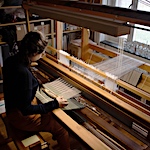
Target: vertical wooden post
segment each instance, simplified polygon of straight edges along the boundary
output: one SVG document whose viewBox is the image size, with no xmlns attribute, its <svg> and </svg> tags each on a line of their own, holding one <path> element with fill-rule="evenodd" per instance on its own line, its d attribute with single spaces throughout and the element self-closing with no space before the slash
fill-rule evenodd
<svg viewBox="0 0 150 150">
<path fill-rule="evenodd" d="M 88 29 L 84 28 L 82 28 L 82 32 L 81 43 L 81 59 L 84 60 L 85 56 L 86 53 L 88 49 L 89 37 Z"/>
<path fill-rule="evenodd" d="M 2 73 L 2 67 L 0 63 L 0 85 L 3 77 L 1 76 L 3 76 Z"/>
<path fill-rule="evenodd" d="M 82 32 L 81 43 L 81 59 L 84 60 L 85 60 L 85 55 L 89 47 L 88 46 L 89 40 L 89 36 L 88 29 L 82 28 Z M 102 4 L 102 0 L 99 0 L 99 3 Z M 94 1 L 90 0 L 91 3 L 94 3 Z M 84 1 L 87 2 L 87 0 Z"/>
<path fill-rule="evenodd" d="M 102 4 L 102 0 L 99 0 L 99 3 Z"/>
<path fill-rule="evenodd" d="M 30 32 L 30 28 L 29 15 L 28 9 L 25 9 L 26 21 L 27 32 Z"/>
<path fill-rule="evenodd" d="M 52 40 L 51 45 L 52 47 L 56 48 L 54 44 L 54 20 L 51 20 L 51 42 Z"/>
<path fill-rule="evenodd" d="M 57 50 L 61 50 L 62 48 L 63 32 L 63 23 L 58 21 L 56 21 L 56 48 Z"/>
</svg>

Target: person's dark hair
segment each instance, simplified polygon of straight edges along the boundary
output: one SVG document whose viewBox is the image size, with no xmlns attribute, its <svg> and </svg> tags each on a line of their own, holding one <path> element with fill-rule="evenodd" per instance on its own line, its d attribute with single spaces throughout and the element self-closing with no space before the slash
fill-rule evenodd
<svg viewBox="0 0 150 150">
<path fill-rule="evenodd" d="M 19 48 L 19 57 L 20 61 L 24 63 L 24 64 L 28 66 L 30 64 L 29 59 L 30 56 L 32 56 L 37 53 L 38 54 L 42 53 L 44 50 L 47 44 L 47 42 L 45 40 L 43 35 L 41 34 L 43 33 L 41 33 L 37 31 L 38 32 L 30 31 L 32 32 L 28 32 L 22 40 Z"/>
</svg>

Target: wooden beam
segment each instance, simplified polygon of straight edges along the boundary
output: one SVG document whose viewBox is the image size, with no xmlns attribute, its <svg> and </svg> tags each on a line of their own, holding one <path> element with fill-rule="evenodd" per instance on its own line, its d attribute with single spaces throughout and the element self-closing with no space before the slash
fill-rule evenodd
<svg viewBox="0 0 150 150">
<path fill-rule="evenodd" d="M 31 31 L 30 26 L 29 17 L 29 13 L 28 9 L 23 10 L 25 11 L 26 21 L 27 32 L 30 32 Z"/>
<path fill-rule="evenodd" d="M 127 34 L 131 33 L 130 32 L 130 28 L 126 26 L 125 27 L 123 23 L 107 20 L 103 18 L 98 17 L 91 15 L 85 14 L 81 12 L 68 11 L 68 10 L 55 7 L 56 6 L 51 7 L 47 7 L 50 5 L 48 3 L 47 6 L 31 5 L 24 4 L 24 8 L 29 8 L 31 13 L 39 14 L 42 17 L 48 17 L 52 19 L 60 21 L 65 22 L 79 26 L 90 29 L 100 32 L 110 35 L 115 36 L 119 36 Z"/>
<path fill-rule="evenodd" d="M 85 58 L 84 56 L 85 60 L 85 62 L 89 64 L 92 64 L 100 62 L 105 60 L 108 58 L 106 58 L 94 53 L 94 52 L 89 51 L 85 54 Z"/>
<path fill-rule="evenodd" d="M 53 113 L 64 123 L 77 135 L 86 143 L 93 149 L 96 150 L 102 149 L 103 150 L 111 150 L 111 148 L 110 148 L 95 136 L 90 132 L 84 128 L 76 122 L 70 117 L 62 110 L 58 108 L 58 109 L 53 110 Z"/>
<path fill-rule="evenodd" d="M 149 101 L 150 101 L 150 93 L 148 93 L 144 91 L 129 84 L 125 82 L 118 79 L 117 81 L 116 79 L 116 83 L 120 86 L 138 95 L 142 97 L 143 98 L 144 98 Z"/>
<path fill-rule="evenodd" d="M 88 43 L 90 44 L 88 45 L 90 49 L 95 50 L 98 52 L 100 52 L 112 58 L 117 56 L 118 54 L 117 53 L 107 49 L 103 47 L 98 45 Z"/>
<path fill-rule="evenodd" d="M 97 74 L 106 78 L 107 77 L 105 73 L 100 70 L 95 69 L 88 65 L 83 63 L 83 61 L 81 61 L 75 58 L 70 56 L 66 56 L 66 58 L 67 58 L 73 62 L 75 62 L 75 63 L 80 65 L 81 66 L 94 72 Z"/>
<path fill-rule="evenodd" d="M 79 1 L 61 1 L 57 0 L 49 2 L 51 1 L 47 0 L 38 0 L 38 5 L 43 5 L 51 7 L 56 7 L 62 9 L 68 10 L 76 12 L 81 12 L 85 14 L 93 15 L 103 17 L 108 19 L 117 20 L 121 21 L 128 22 L 150 26 L 150 21 L 149 23 L 150 17 L 150 12 L 147 11 L 135 10 L 124 8 L 112 6 L 103 5 L 92 3 L 83 2 Z"/>
<path fill-rule="evenodd" d="M 81 59 L 84 60 L 85 55 L 88 50 L 89 37 L 88 30 L 89 29 L 83 28 L 82 29 L 81 45 Z"/>
<path fill-rule="evenodd" d="M 58 21 L 56 21 L 56 44 L 57 50 L 62 50 L 62 40 L 63 42 L 62 38 L 63 39 L 62 35 L 63 37 L 63 23 Z"/>
<path fill-rule="evenodd" d="M 59 109 L 54 109 L 53 112 L 62 122 L 66 125 L 77 135 L 86 143 L 93 149 L 95 150 L 99 150 L 99 146 L 100 147 L 105 150 L 111 150 L 111 148 L 110 148 L 99 139 L 90 132 L 84 128 L 75 121 L 62 110 L 63 109 L 57 108 Z M 56 93 L 50 92 L 52 91 L 47 92 L 47 89 L 43 89 L 50 97 L 55 98 L 58 96 L 56 95 L 54 94 Z"/>
<path fill-rule="evenodd" d="M 150 72 L 150 64 L 146 63 L 147 64 L 144 64 L 138 67 L 148 72 L 149 74 Z"/>
<path fill-rule="evenodd" d="M 150 93 L 150 76 L 148 75 L 142 74 L 142 78 L 140 82 L 137 86 L 138 88 L 149 93 Z M 147 100 L 146 97 L 145 99 Z"/>
<path fill-rule="evenodd" d="M 22 6 L 4 6 L 0 7 L 0 9 L 15 9 L 22 8 Z"/>
<path fill-rule="evenodd" d="M 150 123 L 150 117 L 146 114 L 137 109 L 130 105 L 124 102 L 111 94 L 106 91 L 103 90 L 97 86 L 85 79 L 74 73 L 70 71 L 66 68 L 60 65 L 45 57 L 42 59 L 49 64 L 50 64 L 65 74 L 66 74 L 67 71 L 68 78 L 69 77 L 74 78 L 76 80 L 80 83 L 81 83 L 85 86 L 88 86 L 88 88 L 105 97 L 119 106 L 123 108 L 137 116 L 141 118 L 147 122 Z"/>
<path fill-rule="evenodd" d="M 142 88 L 143 83 L 139 83 L 137 87 L 131 85 L 119 79 L 118 79 L 114 82 L 120 86 L 132 92 L 145 99 L 149 101 L 150 101 L 150 91 L 149 87 L 144 85 Z M 77 60 L 77 59 L 70 56 L 66 56 L 68 59 L 92 71 L 99 75 L 100 75 L 105 78 L 107 77 L 105 73 L 99 70 L 94 69 L 90 67 L 87 64 L 87 66 L 84 64 L 79 61 L 81 60 Z M 110 56 L 114 57 L 116 54 L 117 56 L 117 54 L 108 50 L 109 51 L 104 51 L 106 50 L 100 47 L 100 46 L 89 44 L 89 47 L 93 47 L 91 48 L 94 49 L 107 55 Z M 144 88 L 144 91 L 141 89 Z M 85 57 L 86 59 L 86 54 Z M 149 77 L 148 78 L 149 80 Z"/>
<path fill-rule="evenodd" d="M 107 121 L 103 120 L 101 117 L 97 116 L 90 111 L 89 109 L 85 108 L 80 111 L 85 115 L 93 122 L 108 133 L 114 137 L 122 143 L 123 143 L 123 144 L 126 149 L 130 149 L 131 150 L 131 149 L 142 150 L 142 146 L 138 145 L 138 144 L 127 136 L 121 133 L 121 131 L 120 131 L 116 128 L 115 127 L 110 125 Z"/>
<path fill-rule="evenodd" d="M 51 35 L 51 40 L 52 42 L 51 43 L 52 47 L 55 47 L 54 42 L 54 33 L 55 35 L 54 30 L 54 20 L 51 20 L 51 25 L 50 29 L 51 33 L 50 31 Z"/>
</svg>

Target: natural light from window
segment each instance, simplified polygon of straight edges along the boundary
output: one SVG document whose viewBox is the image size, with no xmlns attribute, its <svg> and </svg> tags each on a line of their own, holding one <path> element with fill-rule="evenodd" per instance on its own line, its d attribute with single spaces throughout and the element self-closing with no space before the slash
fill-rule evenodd
<svg viewBox="0 0 150 150">
<path fill-rule="evenodd" d="M 137 41 L 145 44 L 150 44 L 150 31 L 140 30 L 142 29 L 135 29 L 134 32 L 133 41 Z M 139 10 L 150 11 L 150 1 L 148 0 L 139 0 L 138 4 L 138 8 L 137 9 Z M 136 25 L 137 27 L 141 27 L 147 29 L 149 29 L 150 30 L 150 27 L 146 27 L 141 25 Z"/>
<path fill-rule="evenodd" d="M 132 0 L 116 0 L 116 6 L 119 7 L 125 8 L 129 8 L 132 3 Z"/>
<path fill-rule="evenodd" d="M 127 8 L 131 9 L 129 8 L 132 4 L 132 0 L 116 0 L 116 6 L 118 7 Z M 123 35 L 125 36 L 122 36 L 122 38 L 127 38 L 127 35 Z"/>
</svg>

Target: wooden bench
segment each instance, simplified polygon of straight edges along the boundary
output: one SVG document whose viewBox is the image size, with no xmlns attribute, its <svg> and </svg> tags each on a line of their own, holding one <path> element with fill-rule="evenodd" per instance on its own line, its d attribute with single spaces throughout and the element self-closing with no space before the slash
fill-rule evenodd
<svg viewBox="0 0 150 150">
<path fill-rule="evenodd" d="M 7 113 L 4 113 L 0 114 L 0 115 L 5 125 L 7 134 L 7 139 L 12 139 L 12 141 L 13 141 L 18 150 L 49 150 L 49 145 L 43 138 L 39 132 L 29 132 L 21 131 L 17 129 L 12 126 L 11 125 L 8 120 L 6 114 Z M 34 135 L 35 135 L 41 140 L 39 141 L 38 141 L 26 147 L 25 147 L 21 141 L 26 139 L 28 138 L 32 138 L 30 137 Z M 7 140 L 7 141 L 11 141 L 11 140 Z"/>
</svg>

